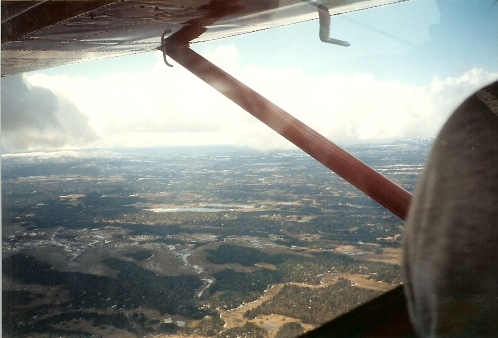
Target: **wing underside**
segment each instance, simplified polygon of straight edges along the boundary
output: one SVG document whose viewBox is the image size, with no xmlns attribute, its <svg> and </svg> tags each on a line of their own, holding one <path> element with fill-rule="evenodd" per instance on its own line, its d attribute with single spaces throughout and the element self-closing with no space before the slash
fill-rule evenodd
<svg viewBox="0 0 498 338">
<path fill-rule="evenodd" d="M 318 19 L 317 6 L 326 6 L 331 16 L 399 2 L 404 0 L 326 0 L 318 2 L 297 0 L 239 0 L 235 1 L 215 0 L 126 0 L 122 1 L 110 0 L 98 1 L 78 0 L 76 1 L 2 1 L 2 76 L 26 72 L 68 64 L 153 51 L 159 48 L 162 35 L 167 32 L 168 36 L 181 35 L 185 43 L 195 43 L 228 37 L 310 20 Z"/>
</svg>

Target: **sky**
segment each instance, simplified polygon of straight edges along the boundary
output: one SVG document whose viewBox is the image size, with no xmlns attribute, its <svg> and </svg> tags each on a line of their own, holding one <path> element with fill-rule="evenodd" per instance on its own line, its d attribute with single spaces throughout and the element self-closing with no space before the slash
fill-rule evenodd
<svg viewBox="0 0 498 338">
<path fill-rule="evenodd" d="M 453 110 L 469 95 L 480 87 L 498 79 L 498 5 L 495 0 L 412 0 L 393 5 L 332 17 L 331 36 L 352 43 L 348 48 L 321 43 L 318 37 L 318 24 L 316 20 L 241 36 L 192 45 L 193 49 L 334 142 L 344 144 L 389 142 L 402 139 L 434 137 Z M 231 145 L 261 150 L 290 149 L 294 146 L 174 62 L 174 68 L 165 67 L 160 51 L 68 66 L 2 78 L 2 153 L 79 149 L 210 145 Z"/>
</svg>

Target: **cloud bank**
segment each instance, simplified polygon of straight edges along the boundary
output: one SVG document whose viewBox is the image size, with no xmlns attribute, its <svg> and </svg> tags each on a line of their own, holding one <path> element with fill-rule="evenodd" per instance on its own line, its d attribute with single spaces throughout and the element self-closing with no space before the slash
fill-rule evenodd
<svg viewBox="0 0 498 338">
<path fill-rule="evenodd" d="M 227 144 L 264 150 L 293 148 L 294 146 L 178 65 L 170 68 L 164 66 L 161 55 L 154 56 L 155 66 L 152 71 L 128 73 L 124 72 L 91 80 L 87 77 L 34 75 L 30 76 L 27 87 L 36 98 L 22 105 L 11 104 L 6 120 L 10 144 L 20 147 L 30 147 L 35 143 L 49 147 L 64 145 L 90 144 L 100 147 L 126 147 Z M 267 69 L 256 66 L 242 66 L 237 48 L 228 45 L 212 50 L 206 48 L 203 55 L 290 113 L 334 142 L 341 143 L 379 142 L 416 137 L 434 137 L 454 108 L 476 89 L 497 79 L 498 74 L 479 69 L 468 70 L 457 78 L 433 78 L 431 82 L 421 86 L 408 85 L 398 81 L 381 81 L 371 74 L 358 74 L 347 76 L 331 73 L 312 76 L 298 69 Z M 2 97 L 5 87 L 22 87 L 22 81 L 17 77 L 9 84 L 2 83 Z M 62 97 L 68 97 L 74 105 L 68 104 L 63 115 L 61 109 L 64 105 Z M 23 114 L 27 117 L 22 124 L 16 114 Z M 5 89 L 13 96 L 19 89 Z M 43 111 L 40 102 L 46 102 Z M 2 102 L 2 123 L 4 107 Z"/>
<path fill-rule="evenodd" d="M 71 101 L 63 96 L 54 94 L 50 89 L 39 86 L 30 85 L 23 74 L 2 78 L 1 95 L 2 93 L 1 109 L 2 153 L 18 151 L 56 149 L 83 146 L 95 140 L 97 135 L 87 124 L 87 119 Z"/>
</svg>

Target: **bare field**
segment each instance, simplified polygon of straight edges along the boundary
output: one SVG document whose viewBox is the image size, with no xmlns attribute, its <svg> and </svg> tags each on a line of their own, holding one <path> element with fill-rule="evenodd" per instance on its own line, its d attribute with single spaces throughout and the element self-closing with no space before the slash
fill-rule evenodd
<svg viewBox="0 0 498 338">
<path fill-rule="evenodd" d="M 345 273 L 325 273 L 322 279 L 323 283 L 318 287 L 323 287 L 328 286 L 333 284 L 340 278 L 349 280 L 354 283 L 354 285 L 358 287 L 367 289 L 383 291 L 387 291 L 393 288 L 393 285 L 385 282 L 378 282 L 372 279 L 368 279 L 366 275 Z"/>
<path fill-rule="evenodd" d="M 385 247 L 384 249 L 383 247 L 383 253 L 379 254 L 373 254 L 369 253 L 358 257 L 360 259 L 364 259 L 370 261 L 375 261 L 396 265 L 401 265 L 401 263 L 402 249 L 400 248 Z"/>
<path fill-rule="evenodd" d="M 304 324 L 298 319 L 281 315 L 275 314 L 272 315 L 267 315 L 259 316 L 254 319 L 249 321 L 260 327 L 267 329 L 270 338 L 273 338 L 281 327 L 285 324 L 291 322 L 296 322 L 300 324 L 304 327 L 305 331 L 313 330 L 315 326 L 308 324 Z"/>
<path fill-rule="evenodd" d="M 386 263 L 396 265 L 400 265 L 402 252 L 401 248 L 397 248 L 387 247 L 382 248 L 383 253 L 374 253 L 363 250 L 357 246 L 351 245 L 341 245 L 334 250 L 335 252 L 353 256 L 357 259 L 369 261 L 373 261 Z"/>
</svg>

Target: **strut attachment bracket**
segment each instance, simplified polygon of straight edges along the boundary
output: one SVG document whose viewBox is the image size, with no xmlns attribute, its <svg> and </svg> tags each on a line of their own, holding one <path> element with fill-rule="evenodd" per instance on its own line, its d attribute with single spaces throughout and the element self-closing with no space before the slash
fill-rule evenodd
<svg viewBox="0 0 498 338">
<path fill-rule="evenodd" d="M 168 29 L 166 30 L 165 30 L 161 37 L 161 43 L 160 50 L 161 50 L 163 54 L 163 58 L 165 63 L 168 67 L 173 67 L 173 65 L 169 63 L 168 64 L 167 57 L 166 44 L 166 40 L 165 36 L 172 31 Z"/>
</svg>

